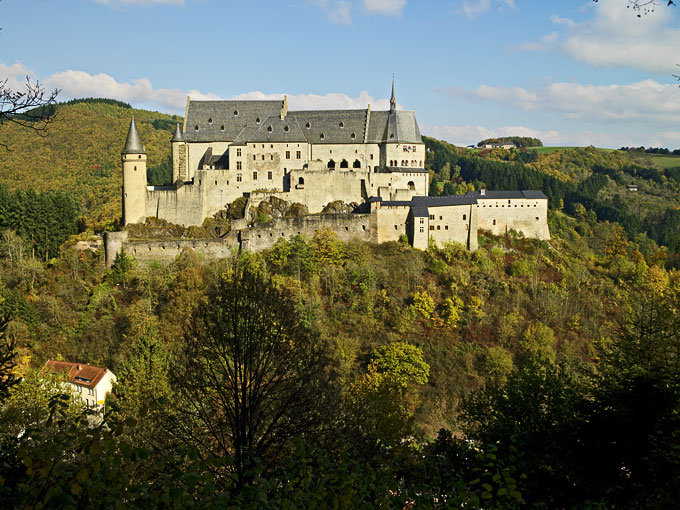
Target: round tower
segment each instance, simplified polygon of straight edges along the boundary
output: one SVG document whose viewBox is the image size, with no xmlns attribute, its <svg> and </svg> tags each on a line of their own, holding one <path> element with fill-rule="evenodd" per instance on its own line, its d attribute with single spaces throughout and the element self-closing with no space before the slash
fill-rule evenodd
<svg viewBox="0 0 680 510">
<path fill-rule="evenodd" d="M 146 152 L 140 140 L 135 121 L 134 116 L 131 121 L 125 145 L 121 154 L 123 170 L 123 225 L 145 222 L 146 217 L 146 189 L 147 182 L 146 171 L 147 157 Z"/>
<path fill-rule="evenodd" d="M 186 169 L 186 143 L 184 135 L 178 123 L 177 125 L 171 142 L 172 158 L 172 184 L 176 186 L 180 183 L 182 183 L 187 180 Z"/>
</svg>

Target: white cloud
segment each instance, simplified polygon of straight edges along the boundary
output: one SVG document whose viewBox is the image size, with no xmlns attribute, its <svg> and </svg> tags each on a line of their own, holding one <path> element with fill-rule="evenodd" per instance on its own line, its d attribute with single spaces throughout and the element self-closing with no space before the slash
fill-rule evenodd
<svg viewBox="0 0 680 510">
<path fill-rule="evenodd" d="M 560 113 L 571 119 L 594 121 L 673 123 L 680 122 L 680 95 L 676 84 L 663 84 L 651 79 L 623 85 L 588 85 L 570 82 L 555 82 L 542 89 L 530 90 L 520 87 L 513 87 L 482 85 L 470 91 L 464 91 L 457 89 L 447 91 L 450 95 L 463 96 L 476 101 L 493 101 L 507 107 L 523 109 L 529 111 L 552 111 Z"/>
<path fill-rule="evenodd" d="M 475 145 L 483 139 L 508 136 L 526 136 L 540 139 L 545 145 L 554 146 L 585 146 L 592 145 L 597 147 L 616 148 L 624 146 L 677 147 L 680 143 L 680 132 L 663 132 L 635 137 L 628 135 L 609 132 L 605 133 L 588 130 L 572 131 L 566 132 L 554 130 L 542 131 L 519 125 L 493 128 L 477 125 L 463 125 L 459 126 L 441 125 L 428 126 L 420 125 L 421 130 L 424 135 L 442 139 L 459 146 Z"/>
<path fill-rule="evenodd" d="M 491 10 L 492 4 L 492 0 L 468 0 L 463 1 L 460 8 L 464 15 L 471 19 L 472 19 Z M 494 4 L 499 11 L 506 9 L 504 8 L 516 9 L 514 0 L 494 0 Z"/>
<path fill-rule="evenodd" d="M 580 23 L 554 15 L 549 19 L 561 29 L 559 49 L 573 59 L 584 62 L 594 67 L 612 67 L 631 68 L 668 75 L 676 72 L 677 50 L 680 45 L 680 30 L 675 23 L 675 11 L 663 2 L 659 3 L 653 11 L 639 17 L 628 6 L 628 2 L 621 0 L 600 0 L 589 5 L 593 16 L 589 19 Z M 545 49 L 546 45 L 539 42 L 528 42 L 518 48 L 525 50 Z"/>
<path fill-rule="evenodd" d="M 399 16 L 401 15 L 406 4 L 406 0 L 363 0 L 363 7 L 365 11 L 379 14 Z"/>
<path fill-rule="evenodd" d="M 149 79 L 142 78 L 127 82 L 120 82 L 110 75 L 102 73 L 92 74 L 82 71 L 69 70 L 51 75 L 46 79 L 44 84 L 48 89 L 57 88 L 61 90 L 59 100 L 86 97 L 101 97 L 112 98 L 141 107 L 151 107 L 170 112 L 183 114 L 187 95 L 196 100 L 213 100 L 222 99 L 217 94 L 191 90 L 160 88 L 154 88 Z M 310 94 L 288 95 L 288 102 L 290 110 L 333 109 L 364 109 L 369 103 L 374 110 L 389 109 L 389 98 L 374 98 L 365 90 L 355 97 L 340 93 L 331 93 L 323 95 Z M 20 90 L 25 82 L 25 76 L 31 74 L 29 69 L 20 63 L 7 65 L 0 62 L 0 80 L 8 79 L 7 85 L 14 90 Z M 250 100 L 283 99 L 284 93 L 266 94 L 260 91 L 252 91 L 237 95 L 231 99 Z"/>
<path fill-rule="evenodd" d="M 353 6 L 349 1 L 343 0 L 306 0 L 309 4 L 316 6 L 322 9 L 330 21 L 340 24 L 352 24 L 352 12 Z"/>
<path fill-rule="evenodd" d="M 548 49 L 556 43 L 558 39 L 558 32 L 552 32 L 541 37 L 540 41 L 529 42 L 521 44 L 515 47 L 514 48 L 520 51 L 543 51 Z"/>
</svg>

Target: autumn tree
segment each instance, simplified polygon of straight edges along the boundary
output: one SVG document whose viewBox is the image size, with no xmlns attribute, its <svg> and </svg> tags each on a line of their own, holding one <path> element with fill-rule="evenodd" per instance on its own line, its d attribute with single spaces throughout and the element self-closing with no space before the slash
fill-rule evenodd
<svg viewBox="0 0 680 510">
<path fill-rule="evenodd" d="M 174 382 L 181 399 L 179 418 L 173 425 L 175 432 L 206 455 L 224 458 L 233 457 L 233 469 L 216 472 L 218 479 L 226 480 L 233 471 L 241 487 L 249 479 L 249 468 L 256 457 L 266 466 L 274 465 L 282 452 L 294 438 L 313 438 L 323 422 L 328 423 L 331 416 L 327 406 L 331 397 L 326 354 L 323 343 L 316 334 L 300 321 L 296 303 L 288 292 L 276 287 L 270 278 L 258 268 L 246 265 L 233 266 L 223 275 L 196 310 L 188 329 L 184 351 L 173 370 Z"/>
</svg>

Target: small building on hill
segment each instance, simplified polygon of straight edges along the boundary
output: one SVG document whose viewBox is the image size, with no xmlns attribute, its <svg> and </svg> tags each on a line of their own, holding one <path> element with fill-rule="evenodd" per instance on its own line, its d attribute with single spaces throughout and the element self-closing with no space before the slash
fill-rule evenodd
<svg viewBox="0 0 680 510">
<path fill-rule="evenodd" d="M 79 363 L 63 361 L 48 360 L 44 367 L 44 371 L 52 372 L 65 375 L 65 383 L 72 387 L 76 395 L 79 395 L 84 402 L 86 407 L 97 410 L 103 409 L 106 394 L 110 393 L 114 384 L 117 380 L 115 375 L 108 369 Z"/>
</svg>

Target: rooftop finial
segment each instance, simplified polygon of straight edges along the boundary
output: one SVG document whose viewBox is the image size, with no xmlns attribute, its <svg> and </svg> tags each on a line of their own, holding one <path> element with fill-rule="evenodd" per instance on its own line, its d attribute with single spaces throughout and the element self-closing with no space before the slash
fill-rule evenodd
<svg viewBox="0 0 680 510">
<path fill-rule="evenodd" d="M 122 154 L 147 154 L 140 140 L 134 117 L 133 115 L 132 117 L 126 141 Z"/>
<path fill-rule="evenodd" d="M 392 86 L 392 90 L 390 102 L 390 112 L 395 112 L 396 110 L 396 100 L 395 96 L 394 79 L 394 73 L 393 75 Z"/>
</svg>

